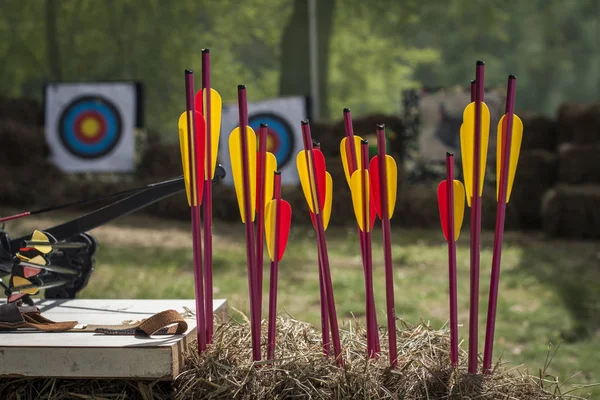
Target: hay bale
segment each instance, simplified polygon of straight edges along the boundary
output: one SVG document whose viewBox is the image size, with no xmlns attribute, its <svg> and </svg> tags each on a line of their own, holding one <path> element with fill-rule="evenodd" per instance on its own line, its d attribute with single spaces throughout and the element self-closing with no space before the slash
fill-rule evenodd
<svg viewBox="0 0 600 400">
<path fill-rule="evenodd" d="M 521 151 L 538 149 L 547 150 L 551 152 L 555 152 L 557 147 L 558 133 L 558 124 L 556 120 L 541 115 L 533 114 L 525 114 L 521 116 L 524 127 L 524 131 L 521 148 Z"/>
<path fill-rule="evenodd" d="M 266 399 L 303 398 L 326 399 L 387 399 L 391 398 L 414 399 L 442 399 L 477 398 L 484 399 L 557 400 L 571 398 L 557 390 L 558 381 L 547 379 L 543 381 L 522 371 L 511 370 L 497 364 L 490 376 L 471 376 L 466 371 L 466 353 L 461 350 L 459 355 L 460 361 L 457 369 L 451 368 L 449 360 L 449 336 L 447 330 L 435 330 L 423 323 L 412 327 L 401 320 L 397 329 L 398 369 L 392 370 L 388 367 L 387 338 L 381 337 L 382 353 L 380 359 L 368 360 L 365 356 L 366 331 L 361 324 L 353 320 L 351 329 L 343 325 L 340 335 L 343 350 L 344 368 L 338 367 L 332 358 L 323 357 L 320 333 L 310 325 L 296 320 L 278 318 L 275 359 L 273 364 L 264 363 L 260 369 L 252 362 L 249 326 L 232 321 L 216 328 L 214 342 L 203 355 L 198 355 L 195 342 L 185 355 L 183 370 L 172 385 L 155 382 L 116 380 L 80 380 L 11 378 L 0 381 L 0 399 L 11 400 L 30 398 L 33 392 L 39 398 L 58 400 L 80 398 L 174 399 Z M 266 327 L 263 323 L 263 334 L 266 338 Z"/>
<path fill-rule="evenodd" d="M 50 154 L 49 148 L 46 143 L 43 129 L 41 127 L 25 124 L 16 120 L 0 120 L 0 136 L 2 139 L 2 146 L 0 146 L 0 165 L 19 167 L 43 164 Z"/>
<path fill-rule="evenodd" d="M 600 142 L 596 144 L 580 145 L 572 143 L 567 143 L 563 144 L 559 147 L 558 158 L 558 181 L 569 184 L 596 183 L 600 183 Z"/>
<path fill-rule="evenodd" d="M 142 155 L 139 165 L 137 166 L 136 173 L 138 177 L 146 179 L 157 179 L 174 177 L 182 174 L 182 164 L 179 144 L 172 144 L 157 142 L 149 144 Z"/>
<path fill-rule="evenodd" d="M 16 121 L 24 125 L 42 127 L 44 119 L 44 110 L 41 104 L 37 100 L 29 98 L 4 98 L 0 97 L 0 120 L 11 120 Z"/>
<path fill-rule="evenodd" d="M 600 238 L 600 185 L 560 185 L 544 193 L 542 204 L 543 227 L 544 232 L 551 236 L 570 238 Z"/>
<path fill-rule="evenodd" d="M 557 157 L 552 153 L 542 150 L 533 150 L 529 151 L 525 151 L 520 154 L 518 167 L 508 208 L 516 210 L 519 216 L 521 228 L 526 229 L 539 229 L 541 225 L 541 215 L 540 210 L 542 197 L 546 190 L 555 184 L 557 177 Z M 495 198 L 495 187 L 492 194 Z"/>
<path fill-rule="evenodd" d="M 600 103 L 565 103 L 558 108 L 558 143 L 575 142 L 580 144 L 595 143 L 600 142 Z"/>
</svg>

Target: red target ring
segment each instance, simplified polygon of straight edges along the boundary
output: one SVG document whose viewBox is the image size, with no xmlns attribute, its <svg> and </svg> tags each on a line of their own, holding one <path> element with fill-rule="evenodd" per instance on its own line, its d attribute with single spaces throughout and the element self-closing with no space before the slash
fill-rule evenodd
<svg viewBox="0 0 600 400">
<path fill-rule="evenodd" d="M 73 124 L 73 130 L 77 139 L 84 143 L 91 144 L 98 143 L 106 136 L 107 128 L 105 120 L 100 113 L 91 110 L 83 112 L 76 117 Z"/>
</svg>

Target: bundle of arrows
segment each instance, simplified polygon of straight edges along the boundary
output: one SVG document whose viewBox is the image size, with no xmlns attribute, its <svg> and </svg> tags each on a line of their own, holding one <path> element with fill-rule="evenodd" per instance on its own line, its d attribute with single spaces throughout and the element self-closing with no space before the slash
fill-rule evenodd
<svg viewBox="0 0 600 400">
<path fill-rule="evenodd" d="M 476 78 L 471 84 L 471 103 L 464 109 L 463 122 L 460 128 L 460 139 L 464 184 L 454 178 L 454 158 L 452 153 L 447 154 L 446 163 L 447 177 L 438 186 L 438 204 L 443 233 L 448 243 L 449 285 L 450 327 L 450 357 L 452 365 L 456 366 L 458 362 L 457 279 L 456 274 L 456 246 L 463 220 L 465 201 L 471 207 L 470 286 L 470 296 L 468 366 L 469 373 L 474 374 L 478 372 L 478 317 L 481 221 L 481 207 L 490 123 L 490 112 L 484 101 L 484 62 L 478 61 L 476 65 Z M 491 373 L 492 355 L 498 293 L 501 253 L 504 228 L 506 204 L 509 200 L 516 172 L 523 131 L 522 121 L 514 112 L 516 77 L 511 74 L 508 79 L 506 110 L 498 124 L 497 133 L 496 179 L 497 213 L 493 252 L 483 364 L 483 373 Z"/>
<path fill-rule="evenodd" d="M 211 343 L 213 334 L 212 225 L 212 184 L 225 174 L 217 159 L 221 126 L 222 97 L 210 86 L 210 53 L 206 48 L 202 53 L 202 88 L 195 93 L 193 71 L 185 70 L 186 108 L 179 118 L 178 125 L 183 177 L 120 192 L 97 199 L 89 199 L 0 218 L 1 222 L 118 196 L 122 199 L 71 221 L 12 240 L 0 229 L 0 273 L 11 275 L 8 286 L 0 280 L 9 301 L 31 301 L 30 297 L 45 288 L 47 298 L 71 298 L 86 285 L 93 270 L 93 257 L 97 247 L 96 240 L 85 232 L 113 219 L 132 212 L 185 189 L 190 207 L 195 288 L 198 351 L 203 353 Z M 248 124 L 246 85 L 238 85 L 239 125 L 229 134 L 228 141 L 231 171 L 241 219 L 245 229 L 252 357 L 256 363 L 262 358 L 261 344 L 266 343 L 267 361 L 275 360 L 276 340 L 277 288 L 279 269 L 286 247 L 290 230 L 292 211 L 290 204 L 282 199 L 281 176 L 275 155 L 267 150 L 267 125 L 261 124 L 258 136 Z M 462 226 L 466 203 L 471 208 L 470 229 L 470 297 L 468 359 L 468 372 L 477 374 L 481 208 L 490 124 L 490 112 L 484 101 L 484 62 L 477 61 L 475 80 L 471 82 L 471 101 L 464 110 L 460 134 L 461 155 L 464 184 L 454 178 L 454 155 L 446 154 L 446 178 L 439 183 L 437 194 L 442 231 L 448 245 L 450 364 L 458 366 L 457 242 Z M 395 213 L 398 173 L 395 159 L 386 153 L 386 135 L 384 125 L 376 125 L 377 154 L 369 161 L 368 142 L 354 133 L 350 109 L 343 109 L 345 135 L 340 144 L 341 162 L 351 196 L 360 246 L 365 288 L 366 357 L 377 358 L 382 354 L 375 302 L 372 235 L 377 217 L 381 220 L 383 251 L 389 362 L 391 367 L 397 367 L 398 361 L 390 220 Z M 332 210 L 333 180 L 318 142 L 313 142 L 309 120 L 300 121 L 304 148 L 296 156 L 297 173 L 316 235 L 316 273 L 319 279 L 322 343 L 324 357 L 333 356 L 337 365 L 344 365 L 326 237 Z M 483 363 L 483 373 L 491 372 L 505 212 L 515 177 L 524 125 L 514 111 L 516 79 L 512 74 L 508 79 L 506 110 L 497 127 L 496 183 L 497 215 L 493 251 Z M 261 340 L 264 246 L 270 259 L 267 340 Z"/>
</svg>

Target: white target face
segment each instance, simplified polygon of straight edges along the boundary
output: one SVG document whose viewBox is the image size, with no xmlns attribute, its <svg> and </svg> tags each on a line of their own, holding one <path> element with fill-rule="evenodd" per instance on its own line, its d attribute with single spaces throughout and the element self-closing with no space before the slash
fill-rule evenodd
<svg viewBox="0 0 600 400">
<path fill-rule="evenodd" d="M 56 83 L 47 85 L 46 92 L 46 139 L 51 150 L 53 162 L 64 171 L 73 172 L 95 171 L 102 172 L 131 172 L 135 167 L 134 131 L 136 115 L 136 88 L 134 83 Z"/>
</svg>

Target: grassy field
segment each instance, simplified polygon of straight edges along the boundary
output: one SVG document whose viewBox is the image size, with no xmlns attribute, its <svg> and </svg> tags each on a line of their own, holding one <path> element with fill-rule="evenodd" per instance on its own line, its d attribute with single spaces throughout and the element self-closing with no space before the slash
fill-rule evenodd
<svg viewBox="0 0 600 400">
<path fill-rule="evenodd" d="M 548 353 L 560 345 L 548 371 L 562 381 L 577 374 L 569 383 L 591 383 L 600 379 L 600 247 L 597 242 L 583 242 L 548 240 L 535 233 L 526 234 L 508 232 L 503 252 L 496 332 L 495 357 L 535 374 L 544 366 Z M 80 298 L 193 298 L 193 277 L 189 225 L 141 217 L 129 217 L 92 231 L 100 242 L 96 270 Z M 428 321 L 435 327 L 442 327 L 447 321 L 447 248 L 440 231 L 395 229 L 392 234 L 397 316 L 409 322 Z M 319 323 L 318 281 L 314 232 L 306 227 L 292 229 L 286 254 L 280 266 L 279 311 L 315 324 Z M 364 314 L 364 284 L 358 241 L 355 229 L 331 228 L 326 232 L 339 319 L 363 318 Z M 244 231 L 242 224 L 230 225 L 216 223 L 214 233 L 214 274 L 215 296 L 229 300 L 230 306 L 247 313 L 248 307 Z M 458 246 L 459 317 L 461 346 L 466 349 L 468 326 L 469 267 L 468 230 L 464 228 Z M 480 312 L 480 342 L 483 349 L 493 237 L 492 232 L 484 232 L 482 238 Z M 385 325 L 385 298 L 380 231 L 376 228 L 374 248 L 375 293 L 379 325 Z M 32 218 L 6 226 L 13 236 L 28 229 L 44 227 L 58 220 Z M 265 287 L 268 287 L 268 265 L 265 263 Z M 267 297 L 265 293 L 264 301 L 266 313 Z M 62 220 L 70 215 L 58 215 Z"/>
</svg>

